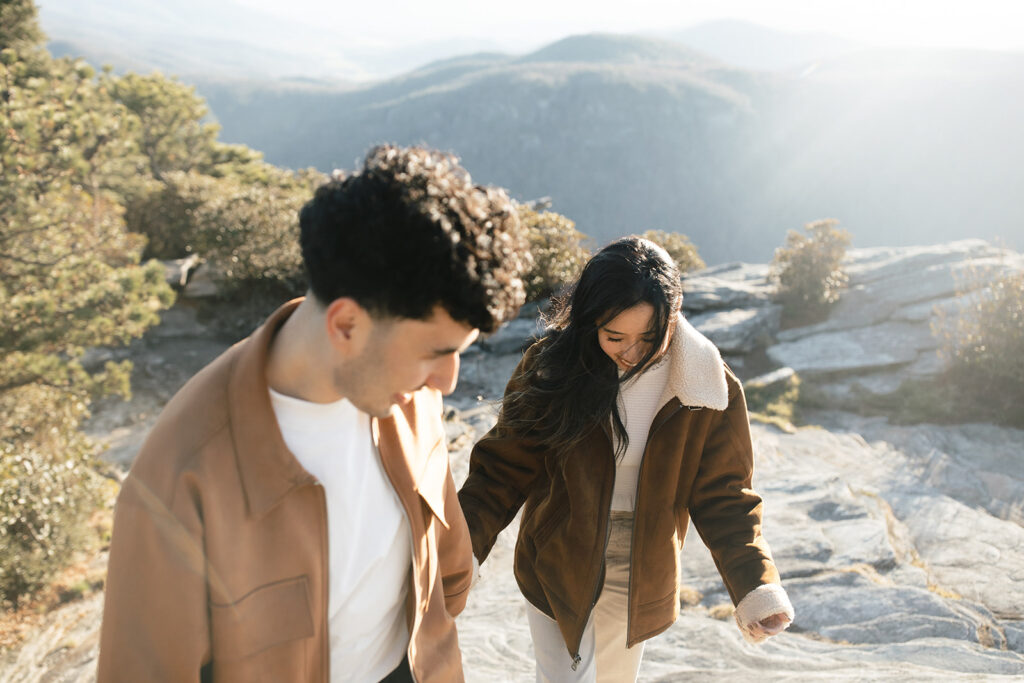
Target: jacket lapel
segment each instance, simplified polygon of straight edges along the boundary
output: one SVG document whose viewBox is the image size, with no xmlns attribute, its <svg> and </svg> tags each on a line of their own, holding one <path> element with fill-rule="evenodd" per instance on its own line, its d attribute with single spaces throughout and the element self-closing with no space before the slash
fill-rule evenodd
<svg viewBox="0 0 1024 683">
<path fill-rule="evenodd" d="M 448 457 L 443 433 L 439 435 L 436 426 L 441 408 L 440 401 L 431 400 L 432 391 L 422 390 L 413 394 L 413 399 L 404 405 L 393 407 L 389 417 L 373 421 L 372 432 L 386 470 L 398 481 L 392 481 L 397 490 L 412 490 L 417 492 L 446 529 L 450 526 L 445 514 L 443 497 L 448 464 Z"/>
<path fill-rule="evenodd" d="M 280 308 L 248 338 L 237 344 L 234 349 L 235 358 L 228 384 L 230 427 L 235 449 L 235 456 L 250 515 L 260 517 L 272 508 L 284 495 L 297 486 L 315 482 L 314 478 L 300 464 L 284 443 L 271 403 L 266 378 L 266 368 L 270 346 L 279 328 L 302 300 L 296 298 Z"/>
<path fill-rule="evenodd" d="M 725 410 L 728 405 L 728 387 L 726 381 L 725 366 L 717 347 L 686 320 L 682 314 L 678 312 L 673 339 L 669 347 L 669 377 L 659 404 L 663 406 L 675 396 L 684 406 Z"/>
</svg>

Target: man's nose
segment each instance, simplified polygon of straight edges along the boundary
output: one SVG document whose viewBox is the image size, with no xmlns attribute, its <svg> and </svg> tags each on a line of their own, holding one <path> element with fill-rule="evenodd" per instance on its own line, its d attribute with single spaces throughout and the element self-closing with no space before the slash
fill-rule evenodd
<svg viewBox="0 0 1024 683">
<path fill-rule="evenodd" d="M 434 366 L 425 384 L 429 387 L 436 389 L 444 395 L 447 395 L 453 392 L 457 384 L 458 374 L 460 363 L 460 358 L 458 353 L 454 353 L 440 358 Z"/>
</svg>

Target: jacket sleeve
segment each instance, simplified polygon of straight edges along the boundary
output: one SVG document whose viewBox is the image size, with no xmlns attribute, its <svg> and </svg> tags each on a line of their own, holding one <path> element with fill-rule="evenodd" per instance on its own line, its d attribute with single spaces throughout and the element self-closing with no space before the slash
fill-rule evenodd
<svg viewBox="0 0 1024 683">
<path fill-rule="evenodd" d="M 496 424 L 472 449 L 468 476 L 457 494 L 469 528 L 474 554 L 480 563 L 486 559 L 498 535 L 514 518 L 537 478 L 544 470 L 544 449 L 527 439 L 515 435 L 505 426 L 502 413 Z M 506 387 L 505 396 L 522 388 L 523 378 L 537 348 L 533 347 L 527 351 Z"/>
<path fill-rule="evenodd" d="M 169 504 L 141 479 L 131 474 L 125 480 L 116 505 L 105 592 L 105 603 L 101 629 L 97 676 L 98 683 L 149 681 L 199 682 L 210 659 L 208 607 L 200 507 L 187 495 L 171 495 Z"/>
<path fill-rule="evenodd" d="M 763 500 L 752 488 L 753 454 L 745 399 L 738 381 L 729 375 L 729 404 L 725 411 L 714 416 L 704 448 L 689 504 L 690 515 L 699 534 L 711 553 L 734 605 L 759 586 L 781 581 L 768 546 L 761 533 Z"/>
</svg>

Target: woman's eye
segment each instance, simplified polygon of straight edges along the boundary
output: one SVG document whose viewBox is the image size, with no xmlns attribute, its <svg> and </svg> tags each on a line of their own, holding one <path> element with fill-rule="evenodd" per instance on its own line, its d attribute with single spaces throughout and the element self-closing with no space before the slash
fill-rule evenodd
<svg viewBox="0 0 1024 683">
<path fill-rule="evenodd" d="M 622 340 L 621 338 L 617 338 L 607 337 L 606 339 L 608 342 L 615 343 L 621 342 Z"/>
</svg>

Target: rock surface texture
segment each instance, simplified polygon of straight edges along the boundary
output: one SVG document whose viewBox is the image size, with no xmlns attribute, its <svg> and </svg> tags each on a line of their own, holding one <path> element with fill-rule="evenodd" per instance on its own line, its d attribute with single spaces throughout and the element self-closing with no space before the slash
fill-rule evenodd
<svg viewBox="0 0 1024 683">
<path fill-rule="evenodd" d="M 710 556 L 692 529 L 682 553 L 684 597 L 679 621 L 647 644 L 640 681 L 881 681 L 1022 680 L 1024 669 L 1024 430 L 983 424 L 903 426 L 841 410 L 866 392 L 894 392 L 907 377 L 927 376 L 940 368 L 929 332 L 935 308 L 954 306 L 955 276 L 979 265 L 1024 269 L 1023 257 L 973 241 L 919 248 L 855 250 L 850 257 L 851 288 L 825 323 L 780 333 L 765 266 L 735 264 L 708 269 L 686 279 L 685 312 L 721 347 L 734 367 L 786 375 L 790 368 L 834 398 L 834 404 L 804 417 L 814 425 L 790 433 L 756 423 L 751 427 L 756 451 L 755 485 L 765 499 L 765 531 L 797 614 L 791 630 L 759 646 L 744 642 L 731 617 L 731 605 Z M 517 520 L 500 537 L 458 622 L 468 682 L 533 681 L 533 658 L 524 605 L 511 571 Z M 136 351 L 137 389 L 130 407 L 101 406 L 92 430 L 112 437 L 111 461 L 126 466 L 158 407 L 192 369 L 207 361 L 213 349 L 186 317 L 178 322 L 187 333 L 156 329 Z M 472 444 L 493 425 L 503 387 L 530 338 L 540 332 L 532 309 L 522 319 L 465 353 L 458 391 L 447 400 L 446 418 L 455 483 L 465 478 Z M 93 681 L 101 595 L 55 610 L 30 640 L 0 660 L 0 681 Z"/>
</svg>

